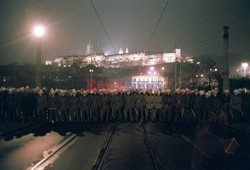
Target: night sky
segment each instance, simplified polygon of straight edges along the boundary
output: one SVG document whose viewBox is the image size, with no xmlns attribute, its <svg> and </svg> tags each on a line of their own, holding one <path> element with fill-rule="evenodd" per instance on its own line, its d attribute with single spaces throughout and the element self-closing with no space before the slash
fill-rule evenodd
<svg viewBox="0 0 250 170">
<path fill-rule="evenodd" d="M 73 54 L 84 54 L 87 43 L 91 40 L 95 45 L 100 44 L 99 48 L 109 54 L 115 53 L 99 21 L 89 0 L 0 0 L 0 64 L 9 64 L 15 62 L 21 64 L 34 63 L 36 54 L 35 51 L 35 40 L 32 34 L 32 27 L 38 23 L 42 23 L 47 27 L 47 31 L 46 35 L 43 39 L 43 60 L 53 59 L 58 56 Z M 211 57 L 220 62 L 220 57 L 222 54 L 222 47 L 223 25 L 229 25 L 230 41 L 230 61 L 231 67 L 241 61 L 248 61 L 250 58 L 250 0 L 170 0 L 149 46 L 147 51 L 161 51 L 170 50 L 176 47 L 181 48 L 183 54 L 198 57 Z M 93 0 L 97 10 L 115 47 L 116 54 L 121 46 L 124 50 L 127 46 L 130 52 L 136 52 L 144 50 L 151 34 L 167 0 Z"/>
</svg>

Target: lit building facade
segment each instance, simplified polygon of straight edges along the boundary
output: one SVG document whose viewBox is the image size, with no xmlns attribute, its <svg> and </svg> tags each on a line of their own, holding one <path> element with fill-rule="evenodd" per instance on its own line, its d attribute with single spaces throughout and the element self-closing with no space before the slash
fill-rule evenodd
<svg viewBox="0 0 250 170">
<path fill-rule="evenodd" d="M 172 63 L 180 60 L 184 62 L 193 62 L 192 57 L 186 57 L 181 55 L 181 49 L 175 49 L 175 52 L 171 52 L 157 53 L 149 54 L 144 52 L 132 53 L 121 53 L 112 55 L 96 54 L 92 54 L 83 56 L 79 55 L 75 55 L 60 57 L 56 58 L 53 62 L 54 64 L 62 66 L 66 66 L 70 65 L 76 61 L 82 63 L 82 66 L 90 64 L 93 64 L 99 67 L 112 68 L 130 67 L 139 66 L 147 66 L 166 63 Z M 126 49 L 126 52 L 128 52 L 128 49 Z"/>
</svg>

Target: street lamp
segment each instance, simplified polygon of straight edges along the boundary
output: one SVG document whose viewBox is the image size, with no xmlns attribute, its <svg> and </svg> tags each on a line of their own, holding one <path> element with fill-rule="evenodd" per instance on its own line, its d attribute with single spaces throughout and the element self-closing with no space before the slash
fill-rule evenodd
<svg viewBox="0 0 250 170">
<path fill-rule="evenodd" d="M 91 75 L 91 81 L 90 79 L 91 83 L 91 92 L 93 87 L 92 74 L 94 71 L 93 69 L 89 69 L 89 71 Z"/>
<path fill-rule="evenodd" d="M 91 75 L 91 82 L 92 80 L 92 74 L 94 71 L 95 70 L 91 69 L 89 71 Z"/>
<path fill-rule="evenodd" d="M 244 77 L 246 77 L 246 72 L 248 67 L 248 63 L 242 63 L 242 66 L 244 70 Z"/>
<path fill-rule="evenodd" d="M 36 63 L 36 86 L 42 87 L 41 86 L 41 38 L 44 36 L 45 32 L 45 28 L 43 26 L 39 25 L 34 27 L 33 32 L 34 35 L 37 39 L 37 54 L 36 58 L 37 56 Z"/>
<path fill-rule="evenodd" d="M 45 28 L 43 26 L 39 25 L 37 26 L 35 26 L 33 31 L 34 35 L 38 37 L 42 37 L 45 33 Z"/>
</svg>

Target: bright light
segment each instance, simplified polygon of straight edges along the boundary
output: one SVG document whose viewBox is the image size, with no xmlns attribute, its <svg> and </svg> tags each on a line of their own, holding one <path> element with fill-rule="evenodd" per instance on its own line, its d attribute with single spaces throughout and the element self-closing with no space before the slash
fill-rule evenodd
<svg viewBox="0 0 250 170">
<path fill-rule="evenodd" d="M 90 69 L 89 72 L 94 72 L 94 70 L 92 69 Z"/>
<path fill-rule="evenodd" d="M 215 71 L 218 71 L 217 67 L 216 69 L 215 67 Z"/>
<path fill-rule="evenodd" d="M 242 66 L 245 70 L 248 66 L 248 63 L 242 63 Z"/>
<path fill-rule="evenodd" d="M 201 62 L 197 62 L 197 65 L 201 64 L 199 63 Z"/>
<path fill-rule="evenodd" d="M 202 77 L 205 75 L 201 74 L 201 78 Z"/>
<path fill-rule="evenodd" d="M 165 70 L 165 67 L 160 68 L 163 70 Z"/>
<path fill-rule="evenodd" d="M 148 74 L 151 75 L 151 71 L 148 71 Z"/>
<path fill-rule="evenodd" d="M 141 75 L 143 74 L 141 73 L 140 73 Z"/>
<path fill-rule="evenodd" d="M 242 66 L 244 70 L 244 77 L 246 77 L 247 73 L 248 63 L 242 63 Z"/>
<path fill-rule="evenodd" d="M 151 72 L 153 69 L 154 71 L 154 67 L 150 67 Z"/>
<path fill-rule="evenodd" d="M 33 32 L 35 36 L 40 37 L 42 37 L 45 33 L 45 28 L 42 26 L 38 26 L 34 27 L 34 28 Z"/>
<path fill-rule="evenodd" d="M 156 73 L 158 72 L 154 72 L 154 75 L 158 74 Z"/>
</svg>

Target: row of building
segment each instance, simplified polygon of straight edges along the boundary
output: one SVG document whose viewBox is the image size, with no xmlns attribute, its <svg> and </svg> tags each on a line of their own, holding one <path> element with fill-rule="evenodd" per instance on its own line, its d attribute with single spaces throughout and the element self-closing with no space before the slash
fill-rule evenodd
<svg viewBox="0 0 250 170">
<path fill-rule="evenodd" d="M 156 53 L 147 53 L 143 52 L 131 53 L 128 52 L 127 48 L 124 54 L 121 48 L 118 54 L 110 55 L 106 55 L 103 53 L 96 53 L 84 55 L 72 55 L 68 56 L 58 57 L 53 61 L 46 61 L 45 65 L 57 65 L 61 67 L 71 67 L 73 63 L 77 63 L 80 67 L 83 67 L 89 64 L 92 64 L 98 66 L 96 67 L 115 68 L 129 67 L 140 66 L 147 66 L 160 64 L 167 63 L 172 63 L 177 61 L 188 62 L 192 63 L 193 61 L 193 57 L 186 56 L 182 56 L 181 53 L 181 49 L 176 49 L 170 52 Z"/>
</svg>

